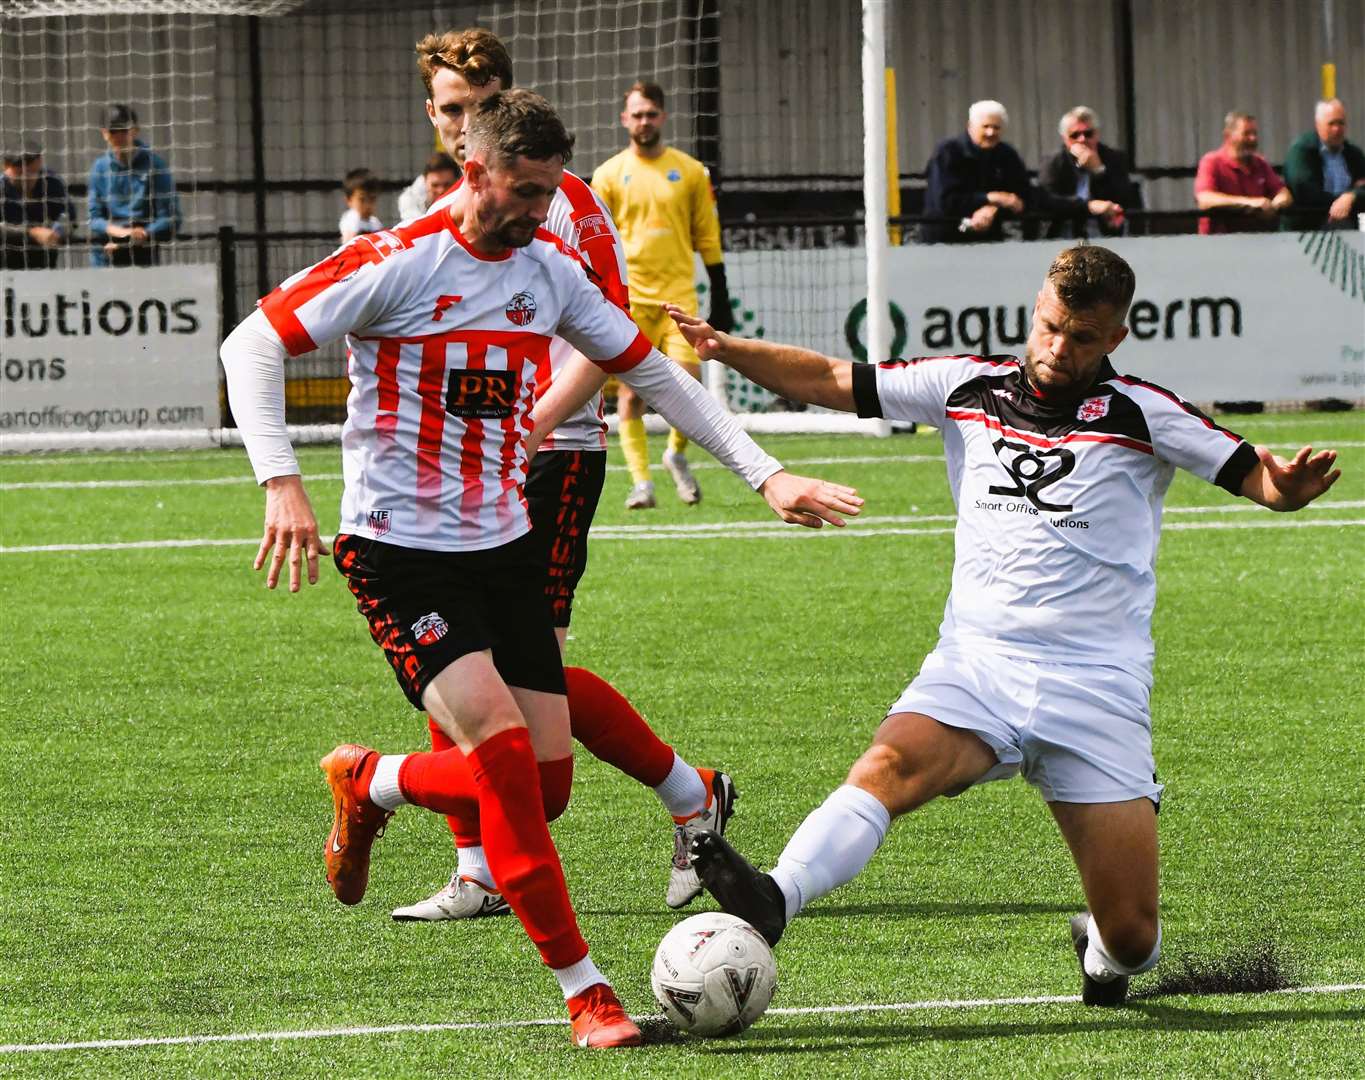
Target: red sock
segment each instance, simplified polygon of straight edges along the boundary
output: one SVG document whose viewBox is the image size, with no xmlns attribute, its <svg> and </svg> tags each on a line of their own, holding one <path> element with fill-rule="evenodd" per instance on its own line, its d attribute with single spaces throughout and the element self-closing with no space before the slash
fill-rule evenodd
<svg viewBox="0 0 1365 1080">
<path fill-rule="evenodd" d="M 574 737 L 597 758 L 611 765 L 646 786 L 654 788 L 666 779 L 674 763 L 674 749 L 660 739 L 624 696 L 610 684 L 587 669 L 566 666 L 565 675 L 571 730 Z"/>
<path fill-rule="evenodd" d="M 468 760 L 434 719 L 428 719 L 434 753 L 409 755 L 400 769 L 400 789 L 408 802 L 445 814 L 458 848 L 481 845 L 477 796 L 473 776 L 469 771 Z M 538 762 L 546 821 L 555 821 L 567 808 L 572 790 L 573 758 L 569 757 Z M 373 765 L 367 760 L 364 764 L 372 775 Z"/>
<path fill-rule="evenodd" d="M 455 841 L 456 847 L 480 846 L 479 823 L 476 801 L 468 813 L 460 815 L 447 815 L 446 820 Z M 433 751 L 439 752 L 456 749 L 455 744 L 433 717 L 427 717 Z"/>
<path fill-rule="evenodd" d="M 559 858 L 545 822 L 539 775 L 527 729 L 514 727 L 482 742 L 469 756 L 469 766 L 478 786 L 480 815 L 489 868 L 497 887 L 514 911 L 548 967 L 562 968 L 576 963 L 588 954 L 587 945 L 578 929 Z"/>
<path fill-rule="evenodd" d="M 547 823 L 556 820 L 567 808 L 571 796 L 574 763 L 572 755 L 565 758 L 538 762 L 543 802 Z"/>
</svg>

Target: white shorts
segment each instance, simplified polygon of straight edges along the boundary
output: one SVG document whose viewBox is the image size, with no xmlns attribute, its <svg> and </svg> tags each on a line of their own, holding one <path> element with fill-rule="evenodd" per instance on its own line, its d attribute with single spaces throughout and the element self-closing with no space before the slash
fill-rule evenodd
<svg viewBox="0 0 1365 1080">
<path fill-rule="evenodd" d="M 1122 802 L 1146 796 L 1159 806 L 1163 785 L 1156 782 L 1152 748 L 1148 685 L 1132 674 L 1116 667 L 1038 661 L 981 651 L 971 654 L 942 646 L 926 657 L 920 672 L 887 713 L 922 713 L 948 726 L 973 732 L 993 749 L 999 763 L 976 782 L 1003 780 L 1021 773 L 1049 801 L 1085 803 Z"/>
</svg>

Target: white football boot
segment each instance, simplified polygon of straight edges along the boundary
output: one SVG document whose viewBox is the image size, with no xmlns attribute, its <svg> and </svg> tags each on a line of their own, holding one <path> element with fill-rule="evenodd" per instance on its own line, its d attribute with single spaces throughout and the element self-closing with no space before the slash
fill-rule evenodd
<svg viewBox="0 0 1365 1080">
<path fill-rule="evenodd" d="M 699 484 L 692 472 L 684 454 L 670 449 L 663 454 L 662 463 L 673 479 L 678 497 L 685 505 L 697 505 L 701 500 L 701 492 Z"/>
<path fill-rule="evenodd" d="M 734 805 L 738 795 L 731 778 L 722 771 L 699 768 L 698 772 L 712 794 L 709 804 L 700 812 L 680 823 L 675 817 L 674 851 L 665 903 L 671 908 L 683 908 L 703 892 L 703 886 L 694 867 L 690 847 L 693 836 L 701 830 L 710 830 L 722 835 L 734 811 Z"/>
<path fill-rule="evenodd" d="M 643 481 L 635 484 L 625 501 L 625 508 L 631 510 L 655 508 L 657 504 L 652 481 Z"/>
<path fill-rule="evenodd" d="M 392 910 L 392 918 L 397 921 L 418 921 L 433 922 L 476 918 L 508 914 L 512 910 L 500 893 L 489 889 L 473 878 L 460 876 L 457 871 L 452 876 L 448 884 L 425 900 Z"/>
</svg>

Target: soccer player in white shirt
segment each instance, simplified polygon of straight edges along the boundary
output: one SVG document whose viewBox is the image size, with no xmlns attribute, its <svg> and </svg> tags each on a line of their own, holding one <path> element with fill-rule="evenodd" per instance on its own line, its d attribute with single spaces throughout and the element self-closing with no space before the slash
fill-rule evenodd
<svg viewBox="0 0 1365 1080">
<path fill-rule="evenodd" d="M 589 531 L 606 476 L 606 430 L 599 388 L 606 377 L 560 337 L 551 342 L 549 380 L 537 383 L 537 396 L 553 383 L 556 393 L 584 399 L 579 407 L 540 423 L 548 402 L 536 404 L 537 430 L 531 441 L 550 430 L 532 461 L 524 489 L 537 546 L 545 564 L 546 589 L 561 650 L 567 634 L 576 589 L 587 564 Z M 691 833 L 702 827 L 723 831 L 737 798 L 734 784 L 723 770 L 693 767 L 659 737 L 619 691 L 593 671 L 570 665 L 564 669 L 571 733 L 591 753 L 655 792 L 670 816 L 674 841 L 665 902 L 672 907 L 683 907 L 703 891 L 687 852 Z M 474 28 L 428 35 L 416 44 L 417 66 L 427 91 L 426 111 L 444 147 L 461 166 L 465 155 L 464 124 L 481 101 L 513 84 L 512 61 L 501 41 L 487 29 Z M 624 249 L 610 214 L 585 181 L 565 170 L 543 228 L 579 251 L 613 302 L 628 311 Z M 457 864 L 447 884 L 428 897 L 392 911 L 399 921 L 437 921 L 505 914 L 509 910 L 491 879 L 480 838 L 477 814 L 452 813 L 446 818 L 456 841 Z M 572 757 L 541 762 L 542 782 L 567 791 L 572 775 Z M 428 719 L 432 748 L 441 752 L 454 746 L 438 722 Z M 454 190 L 429 209 L 450 206 L 459 196 Z"/>
<path fill-rule="evenodd" d="M 628 316 L 591 283 L 577 254 L 541 229 L 574 141 L 543 97 L 512 89 L 485 100 L 466 131 L 468 158 L 461 200 L 404 226 L 361 237 L 281 285 L 227 338 L 221 353 L 234 412 L 257 479 L 267 487 L 264 537 L 255 561 L 273 588 L 287 561 L 290 591 L 298 590 L 305 556 L 309 582 L 316 583 L 321 539 L 284 426 L 283 361 L 346 333 L 352 386 L 342 440 L 345 483 L 334 557 L 409 701 L 436 718 L 459 748 L 443 753 L 384 755 L 352 743 L 337 747 L 322 762 L 334 799 L 334 822 L 324 850 L 328 881 L 342 903 L 359 903 L 367 887 L 372 843 L 396 808 L 410 802 L 444 813 L 475 800 L 491 875 L 562 986 L 577 1046 L 636 1046 L 641 1036 L 587 952 L 546 822 L 568 793 L 543 786 L 537 760 L 566 758 L 570 739 L 561 662 L 522 491 L 532 401 L 555 334 L 651 396 L 671 418 L 757 489 L 788 520 L 839 523 L 858 508 L 852 490 L 790 475 L 752 443 L 703 391 L 648 344 Z M 452 772 L 452 763 L 472 775 L 472 790 Z"/>
<path fill-rule="evenodd" d="M 1101 247 L 1080 245 L 1058 255 L 1037 298 L 1025 356 L 963 356 L 855 365 L 797 348 L 730 337 L 677 309 L 671 312 L 702 357 L 722 359 L 750 379 L 793 400 L 942 427 L 949 481 L 958 510 L 953 580 L 938 644 L 839 788 L 798 827 L 770 874 L 760 874 L 715 833 L 700 833 L 691 846 L 701 878 L 725 909 L 749 920 L 773 943 L 800 908 L 858 875 L 880 845 L 893 819 L 943 795 L 1022 772 L 1045 798 L 1076 862 L 1090 911 L 1071 919 L 1071 941 L 1081 963 L 1086 1004 L 1115 1005 L 1124 1001 L 1129 976 L 1152 968 L 1160 955 L 1156 813 L 1162 788 L 1155 780 L 1149 709 L 1156 549 L 1164 494 L 1177 466 L 1274 510 L 1296 511 L 1326 492 L 1339 476 L 1333 451 L 1302 450 L 1287 462 L 1223 429 L 1174 394 L 1144 381 L 1116 374 L 1107 357 L 1124 338 L 1135 275 L 1121 256 Z"/>
</svg>

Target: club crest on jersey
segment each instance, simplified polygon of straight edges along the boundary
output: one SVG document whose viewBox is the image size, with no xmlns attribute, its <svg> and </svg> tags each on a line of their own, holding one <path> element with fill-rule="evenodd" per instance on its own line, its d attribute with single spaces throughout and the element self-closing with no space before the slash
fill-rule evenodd
<svg viewBox="0 0 1365 1080">
<path fill-rule="evenodd" d="M 391 531 L 391 511 L 387 509 L 372 509 L 368 511 L 367 518 L 368 527 L 375 537 L 383 536 Z"/>
<path fill-rule="evenodd" d="M 436 611 L 423 616 L 412 625 L 412 631 L 419 645 L 428 646 L 435 644 L 448 633 L 449 625 Z"/>
<path fill-rule="evenodd" d="M 575 246 L 596 237 L 610 235 L 604 214 L 590 214 L 575 222 Z"/>
<path fill-rule="evenodd" d="M 671 169 L 667 174 L 667 179 L 672 182 L 679 182 L 682 178 L 680 171 L 676 169 Z"/>
<path fill-rule="evenodd" d="M 534 318 L 537 308 L 535 297 L 529 292 L 523 291 L 515 294 L 508 303 L 505 312 L 507 317 L 514 325 L 522 327 L 529 325 Z"/>
<path fill-rule="evenodd" d="M 1077 419 L 1084 422 L 1090 422 L 1103 418 L 1109 411 L 1110 400 L 1108 396 L 1097 396 L 1083 400 L 1077 410 Z"/>
</svg>

